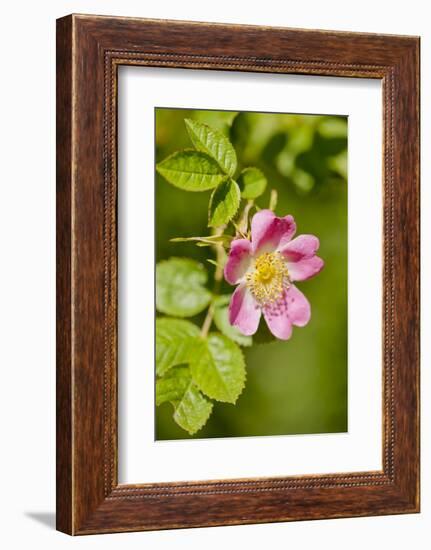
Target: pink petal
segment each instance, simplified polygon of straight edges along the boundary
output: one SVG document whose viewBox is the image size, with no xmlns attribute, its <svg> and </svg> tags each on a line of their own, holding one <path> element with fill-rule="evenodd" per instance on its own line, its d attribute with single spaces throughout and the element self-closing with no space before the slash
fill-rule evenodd
<svg viewBox="0 0 431 550">
<path fill-rule="evenodd" d="M 294 262 L 300 261 L 300 260 L 314 256 L 319 247 L 319 240 L 316 236 L 312 235 L 300 235 L 288 243 L 279 250 L 283 255 L 287 261 Z"/>
<path fill-rule="evenodd" d="M 228 258 L 224 270 L 224 275 L 227 282 L 231 284 L 236 284 L 245 274 L 250 264 L 251 259 L 250 255 L 251 251 L 251 244 L 249 240 L 245 239 L 237 239 L 232 241 Z"/>
<path fill-rule="evenodd" d="M 285 290 L 280 300 L 271 306 L 267 306 L 263 311 L 265 319 L 270 330 L 275 337 L 284 340 L 288 340 L 292 332 L 292 325 L 304 327 L 309 322 L 311 314 L 310 304 L 304 295 L 292 284 L 288 289 Z"/>
<path fill-rule="evenodd" d="M 261 315 L 261 311 L 245 284 L 242 284 L 237 287 L 232 296 L 229 307 L 229 321 L 232 325 L 237 327 L 242 334 L 247 335 L 253 335 L 257 330 Z"/>
<path fill-rule="evenodd" d="M 261 210 L 254 215 L 251 224 L 252 248 L 253 256 L 267 252 L 271 252 L 286 245 L 291 239 L 295 233 L 296 229 L 296 225 L 292 216 L 288 215 L 283 218 L 276 217 L 274 213 L 270 210 Z"/>
<path fill-rule="evenodd" d="M 314 256 L 310 258 L 306 258 L 296 262 L 286 262 L 288 270 L 289 278 L 293 281 L 302 281 L 310 278 L 317 274 L 321 271 L 324 266 L 324 262 L 319 256 Z"/>
</svg>

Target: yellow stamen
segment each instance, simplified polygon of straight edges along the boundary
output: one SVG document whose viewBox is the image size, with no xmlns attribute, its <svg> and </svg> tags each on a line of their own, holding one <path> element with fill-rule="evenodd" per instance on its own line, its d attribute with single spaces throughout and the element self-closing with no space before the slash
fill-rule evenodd
<svg viewBox="0 0 431 550">
<path fill-rule="evenodd" d="M 290 286 L 287 267 L 285 261 L 279 252 L 272 253 L 264 253 L 255 260 L 254 270 L 249 272 L 246 276 L 246 283 L 251 292 L 258 303 L 263 306 L 276 302 L 280 297 L 284 289 Z"/>
</svg>

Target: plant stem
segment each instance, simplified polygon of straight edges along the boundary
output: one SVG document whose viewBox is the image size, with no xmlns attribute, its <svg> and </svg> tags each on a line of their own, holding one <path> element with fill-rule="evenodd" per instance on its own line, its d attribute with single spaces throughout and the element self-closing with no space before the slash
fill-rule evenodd
<svg viewBox="0 0 431 550">
<path fill-rule="evenodd" d="M 214 310 L 214 305 L 212 301 L 210 305 L 208 308 L 206 316 L 204 320 L 204 322 L 201 329 L 201 337 L 205 338 L 207 336 L 213 320 Z"/>
<path fill-rule="evenodd" d="M 221 282 L 223 278 L 223 269 L 225 261 L 226 255 L 222 244 L 216 242 L 213 246 L 216 256 L 216 262 L 217 264 L 214 276 L 214 282 L 215 280 L 214 289 L 214 293 L 217 293 L 219 290 Z M 214 230 L 214 235 L 222 235 L 225 228 L 225 226 L 221 226 Z"/>
<path fill-rule="evenodd" d="M 254 204 L 254 200 L 248 200 L 240 216 L 239 215 L 239 220 L 236 226 L 237 232 L 238 233 L 239 231 L 239 233 L 242 238 L 246 238 L 247 237 L 248 225 L 248 218 L 250 210 L 253 208 Z"/>
<path fill-rule="evenodd" d="M 214 275 L 214 285 L 213 292 L 214 296 L 218 295 L 223 277 L 223 267 L 226 253 L 225 252 L 222 244 L 215 244 L 214 247 L 216 255 L 216 269 Z M 202 326 L 201 331 L 201 335 L 204 339 L 206 337 L 212 324 L 214 313 L 214 302 L 212 301 L 208 308 L 207 313 Z M 226 227 L 222 226 L 215 229 L 214 234 L 217 235 L 221 235 Z"/>
<path fill-rule="evenodd" d="M 274 211 L 277 205 L 278 198 L 278 194 L 276 190 L 272 188 L 270 196 L 269 209 L 273 211 Z"/>
</svg>

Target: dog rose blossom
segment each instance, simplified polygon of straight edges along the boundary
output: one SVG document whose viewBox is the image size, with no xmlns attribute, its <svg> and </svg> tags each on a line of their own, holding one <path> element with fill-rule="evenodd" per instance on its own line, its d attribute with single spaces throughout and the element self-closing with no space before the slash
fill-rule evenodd
<svg viewBox="0 0 431 550">
<path fill-rule="evenodd" d="M 229 322 L 245 335 L 252 335 L 257 331 L 262 313 L 272 334 L 282 340 L 288 340 L 292 333 L 292 325 L 303 327 L 309 322 L 311 315 L 310 305 L 306 297 L 293 283 L 311 278 L 322 270 L 325 262 L 315 254 L 319 247 L 319 239 L 313 235 L 301 235 L 292 240 L 297 228 L 293 216 L 278 217 L 270 210 L 261 210 L 254 215 L 251 222 L 251 240 L 243 238 L 233 240 L 224 271 L 225 280 L 232 285 L 238 285 L 231 298 L 229 309 Z"/>
</svg>

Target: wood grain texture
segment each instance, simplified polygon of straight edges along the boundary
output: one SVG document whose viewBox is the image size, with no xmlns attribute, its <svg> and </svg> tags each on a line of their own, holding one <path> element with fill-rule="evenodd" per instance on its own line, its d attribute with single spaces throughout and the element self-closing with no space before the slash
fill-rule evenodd
<svg viewBox="0 0 431 550">
<path fill-rule="evenodd" d="M 57 22 L 57 85 L 56 89 L 57 113 L 56 143 L 57 151 L 56 174 L 56 209 L 57 213 L 56 226 L 56 247 L 57 269 L 56 292 L 56 340 L 57 344 L 56 411 L 56 436 L 57 440 L 56 455 L 57 470 L 56 485 L 56 515 L 57 529 L 70 533 L 72 529 L 73 500 L 72 489 L 72 396 L 71 392 L 72 382 L 72 326 L 71 322 L 72 314 L 71 264 L 72 258 L 71 242 L 72 220 L 71 186 L 72 154 L 71 108 L 72 102 L 72 44 L 71 25 L 64 19 Z"/>
<path fill-rule="evenodd" d="M 419 38 L 410 37 L 229 25 L 72 15 L 57 21 L 57 260 L 57 529 L 74 534 L 249 523 L 415 512 L 419 511 L 419 74 Z M 116 224 L 117 176 L 117 67 L 123 64 L 164 67 L 377 78 L 383 81 L 384 121 L 384 192 L 383 339 L 383 471 L 287 477 L 136 485 L 118 485 L 117 466 L 117 244 Z"/>
</svg>

